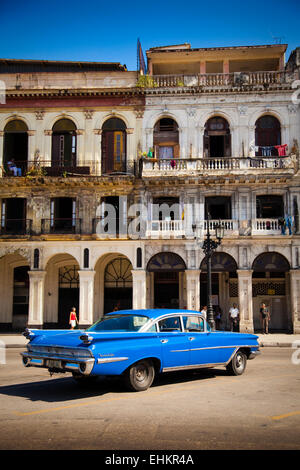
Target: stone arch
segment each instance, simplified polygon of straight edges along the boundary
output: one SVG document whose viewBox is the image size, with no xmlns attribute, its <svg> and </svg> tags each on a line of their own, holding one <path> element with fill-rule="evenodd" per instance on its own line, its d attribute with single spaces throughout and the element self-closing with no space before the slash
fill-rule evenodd
<svg viewBox="0 0 300 470">
<path fill-rule="evenodd" d="M 102 315 L 111 311 L 116 307 L 120 310 L 127 308 L 132 308 L 132 276 L 131 272 L 133 268 L 133 264 L 129 257 L 122 253 L 118 252 L 114 252 L 110 253 L 107 253 L 98 258 L 94 268 L 95 272 L 94 297 L 94 316 L 95 320 L 101 317 Z"/>
<path fill-rule="evenodd" d="M 288 274 L 290 270 L 290 264 L 286 257 L 280 253 L 275 252 L 263 252 L 256 256 L 252 263 L 252 287 L 253 311 L 254 329 L 258 332 L 261 328 L 261 320 L 259 312 L 262 302 L 266 304 L 270 310 L 271 318 L 269 325 L 270 331 L 286 331 L 290 329 L 291 322 L 291 318 L 288 306 L 288 282 L 289 278 Z"/>
<path fill-rule="evenodd" d="M 79 307 L 79 276 L 78 272 L 80 268 L 79 261 L 71 254 L 64 252 L 53 254 L 45 260 L 45 272 L 46 270 L 44 293 L 44 324 L 49 325 L 54 325 L 57 327 L 68 328 L 69 312 L 74 305 L 78 313 Z"/>
<path fill-rule="evenodd" d="M 154 307 L 175 308 L 183 308 L 186 304 L 185 294 L 184 289 L 186 264 L 181 256 L 174 252 L 159 252 L 151 257 L 147 264 L 147 271 L 150 278 L 151 298 L 151 303 Z"/>
<path fill-rule="evenodd" d="M 21 329 L 26 326 L 28 318 L 29 292 L 29 285 L 26 273 L 26 267 L 28 267 L 28 271 L 30 271 L 30 263 L 29 259 L 17 252 L 7 253 L 0 257 L 0 293 L 1 299 L 0 324 L 5 330 L 14 329 Z M 25 267 L 23 278 L 18 282 L 14 282 L 15 278 L 15 269 Z"/>
</svg>

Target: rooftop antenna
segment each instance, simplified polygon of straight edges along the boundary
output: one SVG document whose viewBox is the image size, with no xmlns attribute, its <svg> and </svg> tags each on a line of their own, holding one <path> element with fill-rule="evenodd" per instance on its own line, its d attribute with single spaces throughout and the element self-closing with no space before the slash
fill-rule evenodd
<svg viewBox="0 0 300 470">
<path fill-rule="evenodd" d="M 276 45 L 277 44 L 282 44 L 282 40 L 284 39 L 284 36 L 278 37 L 274 37 L 274 36 L 272 37 Z"/>
</svg>

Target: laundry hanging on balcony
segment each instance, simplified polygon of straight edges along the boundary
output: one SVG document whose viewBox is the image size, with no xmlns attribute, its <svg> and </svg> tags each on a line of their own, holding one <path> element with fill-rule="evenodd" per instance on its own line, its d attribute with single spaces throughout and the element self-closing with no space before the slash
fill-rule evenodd
<svg viewBox="0 0 300 470">
<path fill-rule="evenodd" d="M 261 154 L 261 156 L 272 156 L 272 153 L 273 149 L 276 149 L 278 153 L 278 156 L 286 156 L 288 144 L 283 144 L 282 145 L 270 146 L 255 146 L 255 151 Z"/>
</svg>

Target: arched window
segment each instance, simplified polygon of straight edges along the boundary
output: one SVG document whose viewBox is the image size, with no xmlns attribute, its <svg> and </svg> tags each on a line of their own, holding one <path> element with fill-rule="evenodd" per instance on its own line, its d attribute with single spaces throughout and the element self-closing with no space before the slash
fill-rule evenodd
<svg viewBox="0 0 300 470">
<path fill-rule="evenodd" d="M 90 249 L 86 248 L 84 250 L 84 268 L 89 268 L 89 250 Z"/>
<path fill-rule="evenodd" d="M 126 157 L 126 125 L 120 118 L 110 118 L 103 124 L 102 131 L 102 173 L 125 172 L 127 168 Z"/>
<path fill-rule="evenodd" d="M 25 174 L 27 168 L 28 152 L 28 128 L 26 124 L 21 120 L 12 120 L 5 126 L 4 131 L 4 139 L 3 158 L 5 171 L 7 176 L 21 176 Z"/>
<path fill-rule="evenodd" d="M 179 158 L 179 134 L 178 127 L 177 123 L 173 119 L 165 117 L 160 119 L 154 126 L 153 139 L 153 143 L 155 150 L 155 157 L 162 159 L 168 159 Z"/>
<path fill-rule="evenodd" d="M 281 128 L 279 120 L 275 117 L 271 115 L 264 115 L 257 120 L 255 126 L 255 136 L 256 156 L 274 156 L 278 155 L 278 150 L 274 147 L 281 145 Z"/>
<path fill-rule="evenodd" d="M 204 137 L 204 142 L 203 146 L 204 150 L 204 158 L 216 158 L 231 157 L 231 136 L 229 123 L 224 118 L 219 116 L 211 117 L 205 124 Z"/>
<path fill-rule="evenodd" d="M 76 127 L 73 121 L 64 118 L 57 121 L 54 125 L 52 129 L 52 166 L 67 167 L 76 167 L 77 138 L 76 131 Z"/>
</svg>

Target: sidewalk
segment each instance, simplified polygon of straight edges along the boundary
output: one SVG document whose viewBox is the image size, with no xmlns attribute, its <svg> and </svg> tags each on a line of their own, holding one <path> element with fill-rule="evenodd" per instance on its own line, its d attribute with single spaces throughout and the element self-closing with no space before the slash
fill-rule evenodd
<svg viewBox="0 0 300 470">
<path fill-rule="evenodd" d="M 275 334 L 271 333 L 267 335 L 261 334 L 257 334 L 259 341 L 260 347 L 293 347 L 293 343 L 297 341 L 299 342 L 298 345 L 294 345 L 294 347 L 300 347 L 300 334 L 295 335 L 293 334 L 285 334 L 281 333 Z M 5 347 L 10 348 L 25 348 L 28 342 L 28 340 L 20 333 L 0 333 L 0 347 L 4 343 Z"/>
</svg>

